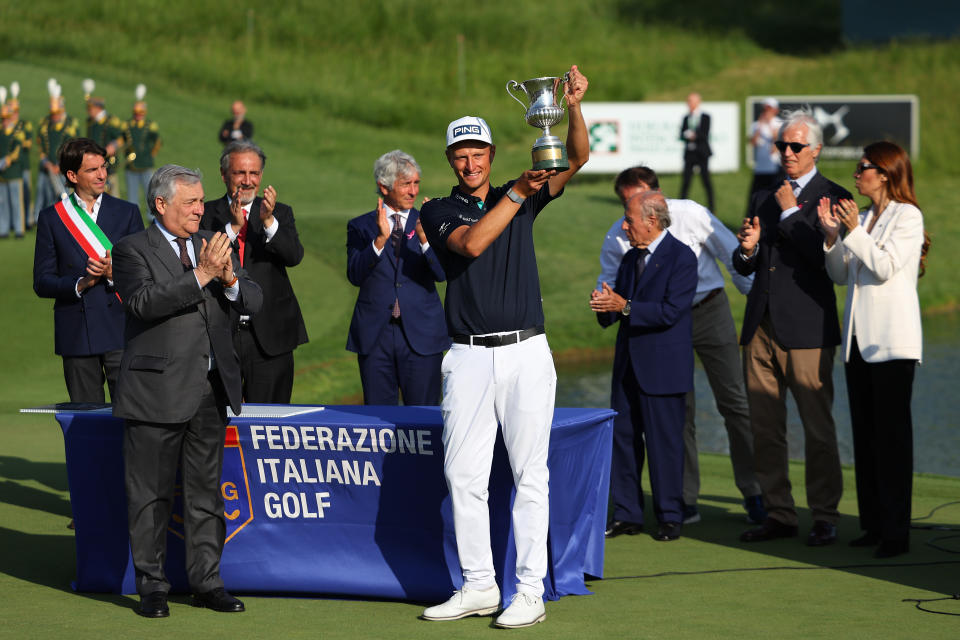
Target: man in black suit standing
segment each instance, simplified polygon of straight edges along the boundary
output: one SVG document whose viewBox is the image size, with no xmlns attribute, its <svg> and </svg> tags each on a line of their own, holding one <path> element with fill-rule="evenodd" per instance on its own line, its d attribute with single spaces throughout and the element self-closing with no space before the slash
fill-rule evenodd
<svg viewBox="0 0 960 640">
<path fill-rule="evenodd" d="M 255 316 L 241 315 L 234 345 L 240 356 L 244 397 L 245 402 L 287 404 L 291 402 L 294 372 L 293 350 L 308 339 L 301 311 L 286 270 L 301 263 L 304 253 L 291 207 L 277 201 L 277 192 L 272 185 L 265 188 L 262 198 L 257 195 L 266 161 L 264 152 L 252 140 L 230 142 L 223 150 L 220 160 L 220 171 L 227 190 L 223 198 L 205 203 L 201 229 L 225 232 L 230 240 L 241 265 L 261 288 L 264 298 L 263 310 Z"/>
<path fill-rule="evenodd" d="M 690 112 L 683 119 L 680 132 L 680 139 L 685 142 L 684 151 L 684 164 L 680 199 L 686 199 L 687 197 L 694 167 L 698 168 L 703 183 L 707 198 L 707 208 L 711 211 L 716 211 L 711 180 L 708 167 L 708 162 L 712 152 L 709 142 L 710 124 L 711 119 L 709 114 L 705 113 L 700 109 L 701 97 L 699 93 L 690 93 L 686 101 Z"/>
<path fill-rule="evenodd" d="M 752 198 L 749 213 L 738 236 L 741 245 L 733 253 L 734 268 L 743 275 L 756 274 L 748 297 L 740 342 L 743 346 L 744 370 L 754 438 L 755 469 L 769 516 L 760 526 L 742 533 L 741 541 L 752 542 L 798 535 L 798 519 L 789 481 L 786 427 L 786 388 L 790 389 L 798 407 L 804 429 L 807 501 L 814 521 L 806 542 L 811 547 L 834 543 L 837 533 L 838 505 L 843 489 L 835 426 L 831 411 L 833 396 L 832 372 L 834 352 L 840 336 L 833 283 L 825 271 L 823 240 L 816 207 L 823 196 L 834 202 L 852 197 L 847 191 L 818 173 L 816 164 L 822 145 L 822 128 L 808 112 L 800 110 L 786 116 L 777 145 L 788 180 L 771 190 L 758 191 Z"/>
<path fill-rule="evenodd" d="M 231 312 L 254 314 L 262 305 L 261 289 L 245 275 L 232 255 L 229 239 L 222 233 L 198 232 L 203 209 L 203 189 L 199 172 L 168 164 L 157 171 L 149 183 L 148 202 L 157 222 L 145 231 L 125 237 L 114 247 L 113 274 L 127 314 L 125 344 L 113 414 L 125 420 L 124 452 L 129 531 L 138 592 L 142 598 L 136 612 L 150 618 L 168 617 L 167 595 L 170 585 L 165 576 L 166 530 L 171 515 L 178 462 L 182 468 L 187 575 L 196 605 L 224 612 L 243 612 L 244 604 L 226 592 L 218 569 L 226 531 L 220 487 L 227 404 L 238 414 L 241 407 L 240 369 L 231 334 Z"/>
</svg>

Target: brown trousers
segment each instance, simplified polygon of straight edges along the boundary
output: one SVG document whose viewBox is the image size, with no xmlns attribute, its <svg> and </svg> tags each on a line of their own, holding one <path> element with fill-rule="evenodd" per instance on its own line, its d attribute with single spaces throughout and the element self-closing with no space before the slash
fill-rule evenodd
<svg viewBox="0 0 960 640">
<path fill-rule="evenodd" d="M 842 481 L 835 425 L 831 411 L 833 396 L 832 368 L 835 347 L 804 349 L 785 349 L 777 343 L 769 317 L 765 316 L 752 339 L 744 348 L 744 370 L 754 441 L 755 471 L 762 490 L 764 504 L 771 518 L 783 524 L 797 526 L 798 520 L 789 480 L 786 411 L 786 389 L 790 390 L 796 402 L 804 430 L 807 502 L 813 519 L 835 523 L 839 520 L 838 505 L 842 492 Z"/>
</svg>

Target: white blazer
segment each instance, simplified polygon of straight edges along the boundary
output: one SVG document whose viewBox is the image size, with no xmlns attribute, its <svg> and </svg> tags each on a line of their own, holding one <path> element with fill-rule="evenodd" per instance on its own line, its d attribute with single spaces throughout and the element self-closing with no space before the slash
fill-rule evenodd
<svg viewBox="0 0 960 640">
<path fill-rule="evenodd" d="M 922 329 L 917 287 L 918 270 L 923 240 L 923 218 L 919 208 L 907 203 L 890 202 L 880 215 L 871 233 L 865 232 L 874 214 L 873 207 L 860 214 L 860 224 L 843 239 L 838 239 L 831 248 L 824 247 L 827 272 L 835 283 L 848 286 L 844 315 L 842 348 L 845 362 L 849 362 L 851 337 L 855 335 L 862 358 L 869 363 L 901 359 L 922 360 Z"/>
</svg>

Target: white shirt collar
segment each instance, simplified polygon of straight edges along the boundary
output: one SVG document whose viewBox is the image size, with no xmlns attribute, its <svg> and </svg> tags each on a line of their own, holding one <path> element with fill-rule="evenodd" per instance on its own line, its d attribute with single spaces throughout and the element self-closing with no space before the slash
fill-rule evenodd
<svg viewBox="0 0 960 640">
<path fill-rule="evenodd" d="M 647 248 L 648 252 L 648 255 L 652 255 L 656 250 L 659 245 L 663 240 L 667 231 L 662 229 L 657 238 L 653 240 Z"/>
<path fill-rule="evenodd" d="M 806 174 L 797 178 L 793 180 L 798 184 L 800 189 L 804 189 L 817 173 L 817 169 L 815 165 L 812 170 Z"/>
<path fill-rule="evenodd" d="M 72 196 L 76 205 L 78 206 L 84 211 L 88 213 L 94 222 L 96 222 L 98 218 L 99 212 L 102 202 L 103 194 L 100 194 L 95 200 L 92 213 L 87 211 L 85 203 L 74 190 Z"/>
<path fill-rule="evenodd" d="M 384 201 L 383 206 L 389 219 L 391 215 L 395 214 L 399 214 L 401 219 L 401 226 L 405 227 L 407 219 L 409 215 L 410 211 L 409 209 L 403 210 L 394 210 Z"/>
</svg>

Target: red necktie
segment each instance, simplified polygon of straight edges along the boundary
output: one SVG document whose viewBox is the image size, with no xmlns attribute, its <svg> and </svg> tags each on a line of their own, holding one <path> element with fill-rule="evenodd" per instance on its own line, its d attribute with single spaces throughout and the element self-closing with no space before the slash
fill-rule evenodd
<svg viewBox="0 0 960 640">
<path fill-rule="evenodd" d="M 240 265 L 243 266 L 244 262 L 245 244 L 246 237 L 248 228 L 248 221 L 245 219 L 244 223 L 240 231 L 238 232 L 237 237 L 239 248 L 238 252 Z"/>
</svg>

